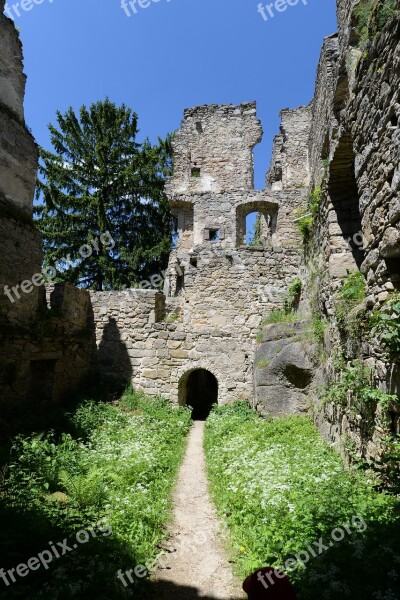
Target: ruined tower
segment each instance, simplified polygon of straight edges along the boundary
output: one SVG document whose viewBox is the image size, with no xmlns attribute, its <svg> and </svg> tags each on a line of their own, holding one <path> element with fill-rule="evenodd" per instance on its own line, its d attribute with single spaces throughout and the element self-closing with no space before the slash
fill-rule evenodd
<svg viewBox="0 0 400 600">
<path fill-rule="evenodd" d="M 262 138 L 262 127 L 257 117 L 255 104 L 202 106 L 185 110 L 181 127 L 174 137 L 174 173 L 167 183 L 166 190 L 173 216 L 174 246 L 165 275 L 164 295 L 152 289 L 131 290 L 120 293 L 91 293 L 101 368 L 111 375 L 117 370 L 139 388 L 151 394 L 160 394 L 181 405 L 201 403 L 196 390 L 201 390 L 204 398 L 222 403 L 241 398 L 254 401 L 254 364 L 256 341 L 260 323 L 271 310 L 281 308 L 290 282 L 298 274 L 300 262 L 300 240 L 295 221 L 298 211 L 306 202 L 308 136 L 301 133 L 309 126 L 309 107 L 285 112 L 281 135 L 277 141 L 275 154 L 279 154 L 281 177 L 279 189 L 254 190 L 253 148 Z M 260 214 L 257 243 L 249 245 L 248 216 L 252 213 Z M 104 330 L 113 321 L 113 334 L 104 339 Z"/>
</svg>

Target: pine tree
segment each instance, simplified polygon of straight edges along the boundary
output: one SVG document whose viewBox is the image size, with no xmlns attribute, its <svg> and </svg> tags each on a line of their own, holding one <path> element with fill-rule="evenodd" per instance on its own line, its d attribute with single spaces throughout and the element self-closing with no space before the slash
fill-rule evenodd
<svg viewBox="0 0 400 600">
<path fill-rule="evenodd" d="M 171 247 L 171 219 L 164 191 L 165 178 L 172 172 L 172 155 L 170 137 L 154 146 L 147 140 L 140 144 L 136 141 L 138 117 L 132 110 L 124 105 L 118 107 L 107 99 L 91 105 L 89 110 L 83 105 L 78 118 L 71 107 L 64 115 L 57 111 L 57 127 L 49 124 L 50 138 L 55 153 L 40 149 L 39 173 L 42 177 L 37 186 L 37 197 L 41 203 L 35 209 L 38 227 L 43 234 L 44 244 L 45 264 L 57 267 L 59 281 L 66 281 L 97 290 L 117 289 L 133 286 L 155 274 L 159 274 L 166 265 Z"/>
<path fill-rule="evenodd" d="M 257 212 L 256 220 L 253 227 L 253 230 L 250 235 L 249 246 L 254 247 L 258 247 L 262 245 L 262 229 L 261 214 Z"/>
</svg>

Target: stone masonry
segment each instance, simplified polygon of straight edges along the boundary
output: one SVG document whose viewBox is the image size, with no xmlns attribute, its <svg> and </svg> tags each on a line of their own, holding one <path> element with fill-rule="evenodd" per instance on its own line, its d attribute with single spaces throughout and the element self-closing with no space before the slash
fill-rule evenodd
<svg viewBox="0 0 400 600">
<path fill-rule="evenodd" d="M 41 237 L 32 220 L 32 209 L 37 170 L 38 152 L 34 139 L 24 124 L 23 100 L 25 89 L 25 77 L 22 71 L 22 50 L 17 31 L 12 21 L 3 14 L 4 1 L 0 1 L 0 258 L 0 435 L 7 435 L 9 425 L 18 425 L 22 417 L 34 408 L 36 413 L 39 408 L 44 415 L 49 402 L 62 399 L 76 387 L 89 370 L 92 345 L 88 327 L 90 320 L 89 293 L 69 285 L 58 285 L 46 291 L 44 286 L 31 283 L 33 275 L 40 277 L 42 260 Z M 17 288 L 17 296 L 7 297 L 5 286 Z M 25 292 L 20 290 L 23 284 Z"/>
<path fill-rule="evenodd" d="M 165 279 L 164 297 L 151 290 L 119 293 L 92 294 L 99 359 L 107 364 L 109 375 L 118 370 L 138 388 L 152 394 L 161 394 L 176 404 L 188 403 L 186 383 L 191 372 L 202 369 L 211 372 L 218 381 L 218 401 L 222 403 L 238 398 L 254 400 L 254 359 L 257 335 L 262 316 L 272 310 L 281 307 L 289 283 L 298 272 L 300 259 L 300 240 L 294 221 L 298 210 L 304 202 L 307 173 L 302 159 L 307 155 L 307 136 L 299 136 L 303 144 L 296 145 L 294 140 L 296 128 L 294 119 L 286 135 L 293 145 L 285 158 L 291 184 L 288 189 L 282 185 L 278 191 L 255 191 L 253 187 L 253 146 L 261 140 L 262 130 L 256 115 L 256 103 L 245 103 L 239 106 L 203 106 L 185 111 L 182 125 L 174 140 L 175 171 L 166 186 L 177 234 L 176 246 L 171 255 Z M 248 247 L 246 240 L 246 217 L 255 211 L 262 215 L 262 239 L 259 247 Z M 301 132 L 309 123 L 309 111 L 301 109 Z"/>
<path fill-rule="evenodd" d="M 392 293 L 400 290 L 400 124 L 400 2 L 385 27 L 378 27 L 376 16 L 383 2 L 377 2 L 370 24 L 368 44 L 360 49 L 360 29 L 356 12 L 358 3 L 353 0 L 338 0 L 338 34 L 325 39 L 318 70 L 315 96 L 312 105 L 312 124 L 309 144 L 311 189 L 322 188 L 321 205 L 313 227 L 311 242 L 305 257 L 310 284 L 305 294 L 319 304 L 319 310 L 329 324 L 325 337 L 326 363 L 317 375 L 320 385 L 332 367 L 332 360 L 338 347 L 349 342 L 340 338 L 336 320 L 335 297 L 347 272 L 360 272 L 365 276 L 367 299 L 360 311 L 367 310 L 369 315 L 381 308 Z M 342 451 L 346 438 L 355 452 L 367 459 L 378 455 L 382 438 L 400 431 L 400 405 L 393 405 L 389 411 L 378 408 L 370 417 L 371 425 L 367 427 L 365 417 L 348 413 L 343 407 L 331 405 L 321 407 L 317 391 L 314 397 L 317 421 L 326 438 L 335 442 Z M 377 339 L 369 339 L 348 352 L 350 358 L 360 358 L 376 371 L 376 387 L 391 394 L 400 394 L 400 375 L 398 364 L 388 362 Z"/>
<path fill-rule="evenodd" d="M 264 415 L 282 415 L 312 410 L 324 436 L 339 445 L 348 437 L 360 456 L 374 456 L 383 434 L 400 431 L 400 407 L 377 417 L 384 426 L 366 432 L 359 415 L 349 415 L 341 406 L 321 406 L 317 391 L 327 380 L 341 338 L 336 316 L 336 295 L 347 272 L 362 272 L 368 289 L 364 310 L 377 310 L 400 286 L 400 128 L 400 23 L 399 10 L 381 30 L 373 18 L 368 45 L 361 50 L 355 0 L 338 0 L 338 33 L 325 38 L 318 67 L 315 94 L 309 106 L 283 110 L 280 130 L 274 141 L 272 158 L 264 190 L 254 190 L 253 148 L 262 138 L 262 126 L 256 115 L 256 104 L 198 106 L 184 111 L 182 124 L 174 139 L 174 174 L 165 185 L 173 218 L 174 246 L 166 273 L 155 273 L 150 283 L 122 292 L 87 292 L 69 285 L 46 287 L 35 284 L 14 303 L 0 293 L 0 404 L 2 421 L 18 418 L 20 407 L 37 399 L 43 403 L 63 399 L 91 370 L 155 395 L 163 395 L 176 405 L 191 404 L 203 382 L 215 402 L 225 403 L 240 398 L 248 400 Z M 25 78 L 22 72 L 22 49 L 13 23 L 0 13 L 0 290 L 20 286 L 41 270 L 41 239 L 32 222 L 32 201 L 36 178 L 38 150 L 24 123 L 23 102 Z M 400 394 L 399 366 L 387 362 L 377 340 L 371 340 L 360 347 L 361 358 L 376 369 L 378 388 Z M 296 276 L 302 279 L 301 309 L 306 318 L 298 323 L 269 325 L 260 330 L 260 322 L 274 310 L 282 308 L 289 286 Z M 318 189 L 321 199 L 308 244 L 304 246 L 296 224 L 300 211 L 307 211 L 309 195 Z M 327 325 L 323 345 L 325 362 L 321 361 L 315 341 L 309 341 L 309 317 L 317 311 Z M 255 245 L 248 244 L 247 217 L 254 212 L 259 215 L 260 236 Z"/>
</svg>

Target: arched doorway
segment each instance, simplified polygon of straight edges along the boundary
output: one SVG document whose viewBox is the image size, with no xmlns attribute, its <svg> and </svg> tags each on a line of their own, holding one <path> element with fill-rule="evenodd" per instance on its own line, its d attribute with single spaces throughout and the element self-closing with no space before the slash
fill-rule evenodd
<svg viewBox="0 0 400 600">
<path fill-rule="evenodd" d="M 218 402 L 218 382 L 215 376 L 210 372 L 204 369 L 197 369 L 185 374 L 181 379 L 179 385 L 179 404 L 182 406 L 189 406 L 193 408 L 192 416 L 193 420 L 205 420 L 209 416 L 212 406 Z"/>
</svg>

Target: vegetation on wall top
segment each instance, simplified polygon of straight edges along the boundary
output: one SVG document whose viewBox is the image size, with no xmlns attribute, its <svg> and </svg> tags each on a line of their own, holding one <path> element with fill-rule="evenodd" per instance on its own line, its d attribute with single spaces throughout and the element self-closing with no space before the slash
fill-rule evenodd
<svg viewBox="0 0 400 600">
<path fill-rule="evenodd" d="M 398 12 L 396 0 L 360 0 L 355 9 L 354 13 L 357 19 L 357 28 L 359 36 L 358 44 L 360 48 L 365 48 L 369 40 L 373 39 L 384 27 L 390 18 Z"/>
<path fill-rule="evenodd" d="M 307 209 L 303 209 L 300 213 L 297 222 L 299 231 L 302 236 L 303 242 L 307 242 L 310 237 L 314 219 L 318 212 L 320 207 L 322 196 L 322 192 L 321 188 L 316 188 L 310 195 L 308 199 L 308 205 Z"/>
</svg>

